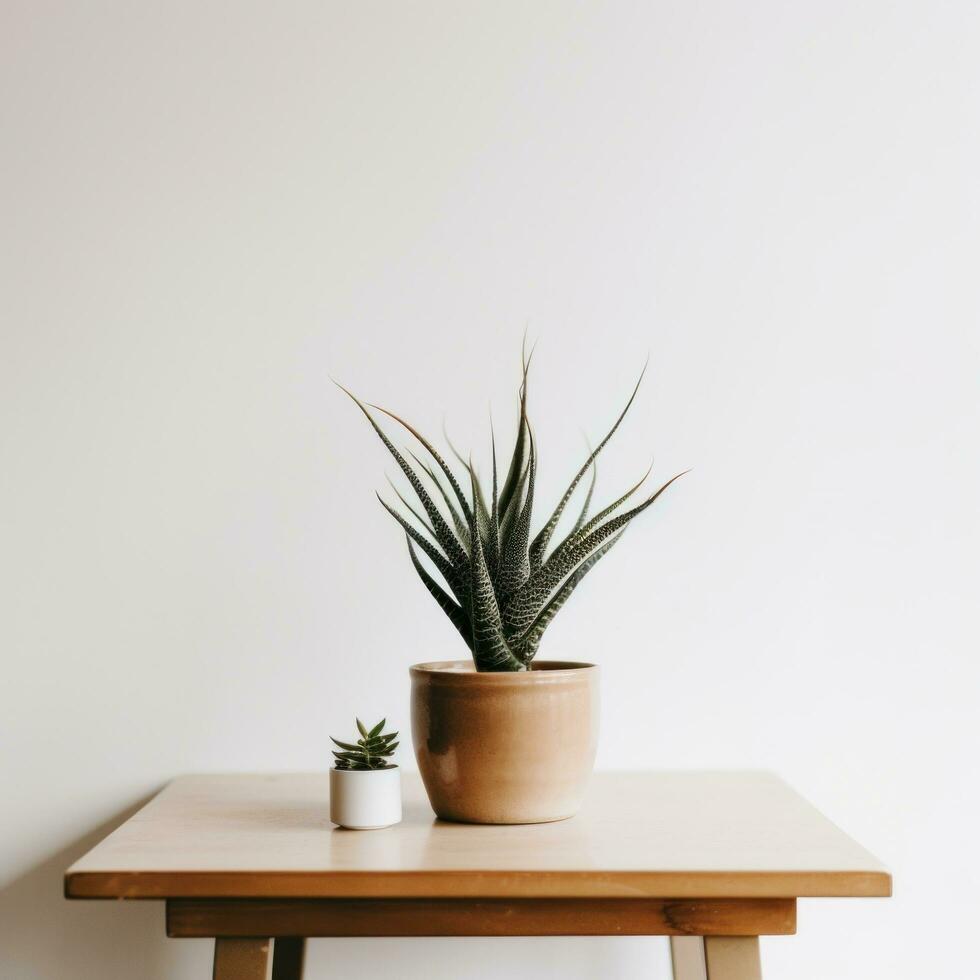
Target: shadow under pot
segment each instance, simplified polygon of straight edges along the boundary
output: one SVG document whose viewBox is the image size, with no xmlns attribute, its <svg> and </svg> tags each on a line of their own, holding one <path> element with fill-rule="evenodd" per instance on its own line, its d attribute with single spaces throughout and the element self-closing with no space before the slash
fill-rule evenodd
<svg viewBox="0 0 980 980">
<path fill-rule="evenodd" d="M 418 766 L 432 807 L 438 817 L 452 821 L 489 824 L 515 824 L 557 821 L 574 815 L 580 808 L 594 764 L 598 732 L 599 693 L 597 665 L 558 661 L 535 663 L 532 670 L 520 672 L 477 672 L 470 661 L 420 663 L 410 667 L 412 735 Z"/>
</svg>

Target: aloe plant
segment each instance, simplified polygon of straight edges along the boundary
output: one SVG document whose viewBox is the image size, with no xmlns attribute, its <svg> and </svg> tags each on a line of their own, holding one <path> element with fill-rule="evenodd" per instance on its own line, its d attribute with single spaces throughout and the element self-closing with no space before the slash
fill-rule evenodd
<svg viewBox="0 0 980 980">
<path fill-rule="evenodd" d="M 355 743 L 344 742 L 332 737 L 331 740 L 339 747 L 340 751 L 332 751 L 335 758 L 335 768 L 342 770 L 366 771 L 395 768 L 388 760 L 399 744 L 395 739 L 398 733 L 382 734 L 387 719 L 383 719 L 369 730 L 359 719 L 354 719 L 360 736 Z"/>
<path fill-rule="evenodd" d="M 619 510 L 643 485 L 650 473 L 596 514 L 589 515 L 596 484 L 596 460 L 624 419 L 638 392 L 645 366 L 621 414 L 576 473 L 554 510 L 536 534 L 531 533 L 538 453 L 527 410 L 530 357 L 522 352 L 522 379 L 519 391 L 519 422 L 514 446 L 503 482 L 498 482 L 496 446 L 491 431 L 492 475 L 488 494 L 478 479 L 474 467 L 449 444 L 450 449 L 466 473 L 467 492 L 438 450 L 408 422 L 379 405 L 367 404 L 339 385 L 362 411 L 408 481 L 424 513 L 419 513 L 395 487 L 406 515 L 377 495 L 382 505 L 404 531 L 412 564 L 423 584 L 467 643 L 478 671 L 522 671 L 530 668 L 547 627 L 581 581 L 621 538 L 628 524 L 655 502 L 682 473 L 675 475 L 639 504 Z M 409 450 L 410 464 L 380 426 L 371 409 L 390 418 L 412 436 L 423 456 Z M 554 547 L 551 543 L 561 519 L 578 488 L 591 472 L 583 503 L 570 531 Z M 443 581 L 442 585 L 421 562 L 419 550 L 428 558 Z"/>
</svg>

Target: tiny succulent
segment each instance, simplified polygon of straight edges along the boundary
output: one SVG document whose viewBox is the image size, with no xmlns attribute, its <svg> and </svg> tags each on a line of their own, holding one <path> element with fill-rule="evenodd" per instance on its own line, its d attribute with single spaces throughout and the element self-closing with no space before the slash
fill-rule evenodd
<svg viewBox="0 0 980 980">
<path fill-rule="evenodd" d="M 419 578 L 469 646 L 478 671 L 519 671 L 529 669 L 546 629 L 576 586 L 621 537 L 630 521 L 649 507 L 681 474 L 677 474 L 640 503 L 620 512 L 621 506 L 643 485 L 650 471 L 628 491 L 590 516 L 596 477 L 596 461 L 632 405 L 644 373 L 617 419 L 576 473 L 550 516 L 533 537 L 531 530 L 538 452 L 527 411 L 527 387 L 530 356 L 522 353 L 522 381 L 519 391 L 519 419 L 515 444 L 506 474 L 499 486 L 495 443 L 492 439 L 492 480 L 489 494 L 481 486 L 473 466 L 450 445 L 453 454 L 466 472 L 467 494 L 451 467 L 423 435 L 397 415 L 376 405 L 366 404 L 340 385 L 362 411 L 404 475 L 425 513 L 419 513 L 396 488 L 395 492 L 412 519 L 379 497 L 382 505 L 404 530 L 413 567 Z M 405 428 L 431 462 L 409 450 L 412 466 L 384 432 L 370 409 L 381 413 Z M 551 548 L 552 539 L 565 510 L 579 485 L 592 472 L 582 505 L 570 531 Z M 445 584 L 441 584 L 422 562 L 416 548 L 425 555 Z"/>
<path fill-rule="evenodd" d="M 340 751 L 332 751 L 335 758 L 335 768 L 341 770 L 369 771 L 394 768 L 394 764 L 389 761 L 399 743 L 395 741 L 398 732 L 383 734 L 386 718 L 369 730 L 359 719 L 355 719 L 360 738 L 354 743 L 344 742 L 332 737 L 332 741 L 339 747 Z"/>
</svg>

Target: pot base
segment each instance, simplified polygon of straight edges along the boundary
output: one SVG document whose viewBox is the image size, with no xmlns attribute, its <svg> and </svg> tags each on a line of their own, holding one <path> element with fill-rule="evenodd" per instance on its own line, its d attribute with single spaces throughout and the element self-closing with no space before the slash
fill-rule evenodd
<svg viewBox="0 0 980 980">
<path fill-rule="evenodd" d="M 473 825 L 477 826 L 481 825 L 486 826 L 491 825 L 506 826 L 533 825 L 559 822 L 570 819 L 576 815 L 578 811 L 560 816 L 552 816 L 534 819 L 497 819 L 491 820 L 468 818 L 457 816 L 445 816 L 436 812 L 438 819 L 448 822 Z"/>
</svg>

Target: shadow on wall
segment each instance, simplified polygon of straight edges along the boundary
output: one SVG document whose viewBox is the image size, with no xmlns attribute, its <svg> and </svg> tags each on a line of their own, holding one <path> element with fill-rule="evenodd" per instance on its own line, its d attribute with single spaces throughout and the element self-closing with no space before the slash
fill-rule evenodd
<svg viewBox="0 0 980 980">
<path fill-rule="evenodd" d="M 0 977 L 5 980 L 169 980 L 182 975 L 208 975 L 212 945 L 209 940 L 166 940 L 162 902 L 66 901 L 62 890 L 65 869 L 148 801 L 146 797 L 26 873 L 0 891 Z M 189 959 L 200 959 L 206 972 L 184 974 Z"/>
</svg>

